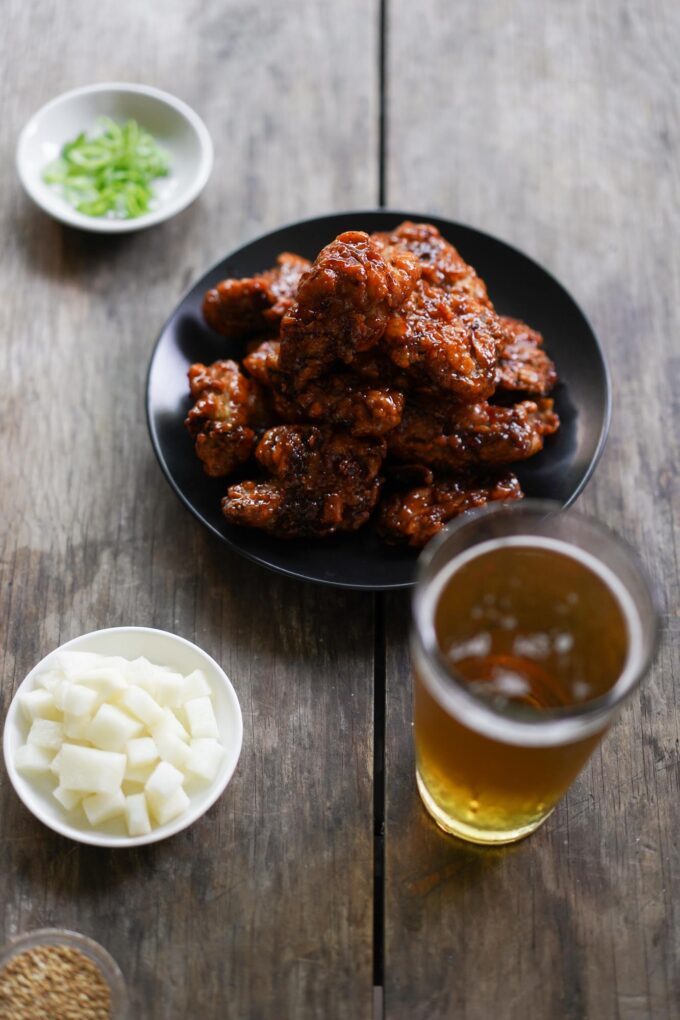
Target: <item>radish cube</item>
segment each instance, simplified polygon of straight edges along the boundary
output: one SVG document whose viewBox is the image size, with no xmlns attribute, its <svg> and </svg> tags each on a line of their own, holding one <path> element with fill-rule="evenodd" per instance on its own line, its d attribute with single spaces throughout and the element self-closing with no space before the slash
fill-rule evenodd
<svg viewBox="0 0 680 1020">
<path fill-rule="evenodd" d="M 121 670 L 109 667 L 88 671 L 78 678 L 77 682 L 92 689 L 99 695 L 100 699 L 108 699 L 125 690 L 128 684 Z"/>
<path fill-rule="evenodd" d="M 127 796 L 125 800 L 125 815 L 128 832 L 130 836 L 137 836 L 147 834 L 151 832 L 151 826 L 144 792 Z"/>
<path fill-rule="evenodd" d="M 64 735 L 62 723 L 53 720 L 43 719 L 35 719 L 32 725 L 27 738 L 27 743 L 49 750 L 58 751 L 62 744 Z"/>
<path fill-rule="evenodd" d="M 159 757 L 158 749 L 154 741 L 151 737 L 140 737 L 129 741 L 126 748 L 126 752 L 129 765 L 133 766 L 148 765 L 156 762 Z"/>
<path fill-rule="evenodd" d="M 151 810 L 158 823 L 161 825 L 165 824 L 186 810 L 190 805 L 190 800 L 185 791 L 179 787 L 164 798 L 157 797 L 149 800 Z"/>
<path fill-rule="evenodd" d="M 85 798 L 82 802 L 83 809 L 90 823 L 94 827 L 125 812 L 125 797 L 120 789 L 111 793 L 99 793 Z"/>
<path fill-rule="evenodd" d="M 38 718 L 49 719 L 55 721 L 60 720 L 60 713 L 56 705 L 53 693 L 43 688 L 37 688 L 19 696 L 19 701 L 26 717 L 30 721 Z"/>
<path fill-rule="evenodd" d="M 53 795 L 64 808 L 68 811 L 73 810 L 81 801 L 83 797 L 82 792 L 75 791 L 66 789 L 60 786 L 53 790 Z"/>
<path fill-rule="evenodd" d="M 152 727 L 163 718 L 163 710 L 149 692 L 142 687 L 131 685 L 122 694 L 119 700 L 119 704 L 126 708 L 130 713 L 139 719 L 148 727 Z"/>
<path fill-rule="evenodd" d="M 54 757 L 51 762 L 49 767 L 51 772 L 58 777 L 60 773 L 61 753 L 61 748 Z"/>
<path fill-rule="evenodd" d="M 199 697 L 211 695 L 211 688 L 202 670 L 196 669 L 184 679 L 182 690 L 182 703 Z"/>
<path fill-rule="evenodd" d="M 136 783 L 145 786 L 153 772 L 155 767 L 155 763 L 137 766 L 132 766 L 128 761 L 124 776 L 124 782 Z"/>
<path fill-rule="evenodd" d="M 171 709 L 165 708 L 163 711 L 163 719 L 150 729 L 155 739 L 157 733 L 168 732 L 173 734 L 183 740 L 188 741 L 189 735 L 177 717 Z"/>
<path fill-rule="evenodd" d="M 27 744 L 18 748 L 14 760 L 16 768 L 21 772 L 28 775 L 34 775 L 46 773 L 50 770 L 52 759 L 52 755 L 45 749 L 35 745 Z"/>
<path fill-rule="evenodd" d="M 155 676 L 155 697 L 160 705 L 172 707 L 178 706 L 181 702 L 182 688 L 184 683 L 184 679 L 179 673 L 161 672 Z"/>
<path fill-rule="evenodd" d="M 51 692 L 54 698 L 57 709 L 62 713 L 64 709 L 64 697 L 66 692 L 70 685 L 70 682 L 66 679 L 62 679 L 53 686 Z"/>
<path fill-rule="evenodd" d="M 73 740 L 89 740 L 89 729 L 91 722 L 91 718 L 89 715 L 79 716 L 65 713 L 63 723 L 65 736 Z"/>
<path fill-rule="evenodd" d="M 37 676 L 35 681 L 37 686 L 47 690 L 53 692 L 56 687 L 64 682 L 64 675 L 62 671 L 57 669 L 52 669 L 44 672 Z"/>
<path fill-rule="evenodd" d="M 143 732 L 143 724 L 115 706 L 106 703 L 101 705 L 90 724 L 87 736 L 90 741 L 102 750 L 117 751 L 123 751 L 129 740 Z"/>
<path fill-rule="evenodd" d="M 186 767 L 188 771 L 209 781 L 214 779 L 224 755 L 224 747 L 216 740 L 212 738 L 197 738 L 190 742 L 190 752 Z"/>
<path fill-rule="evenodd" d="M 179 769 L 183 769 L 188 761 L 190 754 L 189 745 L 168 729 L 160 726 L 154 730 L 154 740 L 161 758 Z"/>
<path fill-rule="evenodd" d="M 210 697 L 201 697 L 187 701 L 184 706 L 189 724 L 190 735 L 195 738 L 206 737 L 218 738 L 219 732 Z"/>
<path fill-rule="evenodd" d="M 114 793 L 119 789 L 123 779 L 127 760 L 125 755 L 97 749 L 78 746 L 64 743 L 60 753 L 59 772 L 61 786 L 73 790 L 79 790 L 89 793 Z"/>
<path fill-rule="evenodd" d="M 91 716 L 95 709 L 99 701 L 99 697 L 96 691 L 84 685 L 75 683 L 66 685 L 61 698 L 64 712 L 74 716 Z"/>
<path fill-rule="evenodd" d="M 152 798 L 164 798 L 173 793 L 176 788 L 181 785 L 185 778 L 180 771 L 168 762 L 160 762 L 153 771 L 149 780 L 146 786 L 147 797 Z"/>
</svg>

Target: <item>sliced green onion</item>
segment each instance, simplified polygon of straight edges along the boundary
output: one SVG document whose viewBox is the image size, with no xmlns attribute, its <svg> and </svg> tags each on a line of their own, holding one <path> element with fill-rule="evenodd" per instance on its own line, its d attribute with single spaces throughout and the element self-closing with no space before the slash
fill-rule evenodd
<svg viewBox="0 0 680 1020">
<path fill-rule="evenodd" d="M 60 188 L 65 199 L 79 211 L 86 215 L 100 217 L 107 216 L 120 219 L 136 218 L 149 211 L 154 198 L 152 184 L 155 179 L 168 175 L 170 168 L 169 154 L 158 146 L 154 138 L 133 120 L 120 125 L 107 117 L 98 121 L 98 133 L 88 136 L 84 131 L 63 146 L 60 156 L 45 168 L 42 178 L 46 183 Z"/>
</svg>

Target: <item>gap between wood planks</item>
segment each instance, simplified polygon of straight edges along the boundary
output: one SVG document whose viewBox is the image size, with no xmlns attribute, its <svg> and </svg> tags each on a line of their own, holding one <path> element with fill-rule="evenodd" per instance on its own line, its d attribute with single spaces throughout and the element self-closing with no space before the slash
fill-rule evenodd
<svg viewBox="0 0 680 1020">
<path fill-rule="evenodd" d="M 374 875 L 373 886 L 373 1020 L 384 1020 L 384 962 L 385 848 L 384 842 L 385 822 L 385 728 L 386 706 L 386 663 L 385 596 L 377 591 L 374 597 L 374 703 L 373 758 Z M 378 202 L 380 209 L 386 206 L 387 58 L 387 0 L 380 0 L 378 11 L 378 59 L 379 105 L 378 158 L 379 167 Z"/>
<path fill-rule="evenodd" d="M 385 596 L 377 592 L 374 597 L 374 705 L 373 748 L 373 834 L 374 856 L 373 907 L 373 984 L 376 991 L 383 987 L 384 959 L 384 844 L 385 814 L 385 726 L 386 704 L 386 665 Z M 383 1016 L 382 1008 L 377 1011 L 377 994 L 374 1000 L 374 1020 L 380 1020 Z"/>
</svg>

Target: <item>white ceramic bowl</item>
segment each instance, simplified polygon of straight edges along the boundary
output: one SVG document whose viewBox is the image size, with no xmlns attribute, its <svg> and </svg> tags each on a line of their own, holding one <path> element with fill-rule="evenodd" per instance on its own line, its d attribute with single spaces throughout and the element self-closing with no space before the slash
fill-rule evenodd
<svg viewBox="0 0 680 1020">
<path fill-rule="evenodd" d="M 79 842 L 97 846 L 132 847 L 159 841 L 175 834 L 191 825 L 209 809 L 224 791 L 234 772 L 242 746 L 242 716 L 237 696 L 226 674 L 208 654 L 189 641 L 169 632 L 141 627 L 119 627 L 87 633 L 63 644 L 40 661 L 31 671 L 19 687 L 9 707 L 4 728 L 3 749 L 6 768 L 12 785 L 25 806 L 43 823 L 60 834 Z M 129 837 L 121 816 L 93 829 L 80 809 L 67 813 L 51 794 L 56 784 L 53 778 L 29 778 L 18 772 L 14 764 L 16 752 L 26 740 L 29 726 L 20 707 L 18 696 L 34 688 L 37 674 L 51 668 L 56 653 L 67 649 L 93 652 L 132 659 L 143 656 L 153 663 L 169 667 L 185 675 L 202 668 L 212 689 L 213 705 L 225 754 L 218 773 L 212 782 L 187 788 L 191 806 L 185 812 L 165 825 L 156 827 L 147 836 Z"/>
<path fill-rule="evenodd" d="M 139 230 L 167 220 L 188 206 L 205 186 L 213 166 L 213 145 L 205 124 L 188 105 L 166 92 L 140 84 L 106 83 L 83 87 L 64 93 L 46 104 L 30 119 L 20 134 L 16 157 L 18 173 L 25 190 L 37 205 L 61 222 L 86 230 L 101 233 L 119 233 Z M 170 174 L 153 182 L 156 207 L 137 218 L 120 220 L 87 216 L 71 206 L 55 187 L 45 183 L 42 178 L 45 167 L 60 154 L 62 146 L 83 131 L 93 130 L 100 116 L 107 116 L 119 122 L 135 119 L 171 156 Z"/>
</svg>

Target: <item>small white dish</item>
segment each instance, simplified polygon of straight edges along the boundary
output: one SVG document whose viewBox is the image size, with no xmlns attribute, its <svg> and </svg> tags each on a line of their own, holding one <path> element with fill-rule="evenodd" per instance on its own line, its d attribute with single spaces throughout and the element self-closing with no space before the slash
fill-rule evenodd
<svg viewBox="0 0 680 1020">
<path fill-rule="evenodd" d="M 224 791 L 234 772 L 242 746 L 242 718 L 239 702 L 230 680 L 221 668 L 206 652 L 187 640 L 169 632 L 141 627 L 118 627 L 88 633 L 72 639 L 50 653 L 35 666 L 17 689 L 6 716 L 3 740 L 5 766 L 14 789 L 26 807 L 42 822 L 57 833 L 79 842 L 97 846 L 116 847 L 133 847 L 160 841 L 190 826 L 210 808 Z M 52 667 L 56 653 L 69 649 L 132 659 L 143 656 L 153 663 L 166 666 L 186 676 L 197 668 L 203 670 L 212 689 L 213 705 L 225 753 L 218 774 L 212 782 L 189 789 L 190 807 L 181 815 L 146 835 L 137 837 L 128 836 L 123 819 L 118 817 L 93 830 L 80 809 L 67 813 L 52 795 L 55 780 L 28 778 L 17 771 L 14 763 L 17 750 L 26 740 L 29 726 L 19 705 L 19 694 L 34 689 L 37 675 Z"/>
<path fill-rule="evenodd" d="M 34 114 L 21 132 L 17 146 L 16 165 L 23 187 L 37 205 L 63 223 L 89 231 L 101 233 L 123 233 L 143 229 L 167 220 L 187 207 L 199 194 L 209 178 L 213 163 L 213 145 L 205 124 L 189 106 L 170 94 L 149 86 L 123 83 L 105 83 L 78 88 L 54 98 Z M 171 155 L 170 175 L 154 181 L 155 208 L 134 219 L 115 219 L 92 217 L 79 212 L 60 194 L 59 189 L 45 183 L 42 176 L 46 166 L 58 157 L 64 144 L 73 139 L 81 132 L 93 130 L 102 115 L 119 122 L 135 119 Z"/>
</svg>

